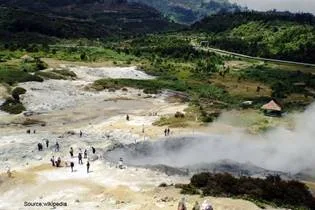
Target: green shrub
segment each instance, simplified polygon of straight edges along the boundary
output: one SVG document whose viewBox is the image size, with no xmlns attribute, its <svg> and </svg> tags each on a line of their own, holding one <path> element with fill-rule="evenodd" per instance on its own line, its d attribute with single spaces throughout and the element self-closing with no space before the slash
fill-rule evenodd
<svg viewBox="0 0 315 210">
<path fill-rule="evenodd" d="M 20 99 L 19 96 L 26 93 L 26 90 L 25 89 L 20 87 L 15 87 L 17 88 L 13 89 L 12 94 L 11 94 L 13 98 L 17 101 L 21 100 Z"/>
<path fill-rule="evenodd" d="M 270 175 L 265 179 L 246 177 L 236 178 L 229 174 L 220 174 L 202 173 L 192 176 L 190 184 L 181 186 L 183 193 L 190 194 L 199 190 L 201 190 L 203 195 L 208 196 L 220 196 L 239 197 L 251 200 L 255 200 L 262 201 L 266 203 L 273 203 L 278 206 L 292 208 L 312 209 L 315 205 L 315 199 L 305 184 L 298 181 L 292 180 L 286 181 L 281 179 L 278 175 L 274 176 Z"/>
<path fill-rule="evenodd" d="M 14 98 L 9 98 L 0 106 L 0 110 L 7 112 L 11 114 L 19 114 L 26 110 L 22 103 L 13 99 Z"/>
</svg>

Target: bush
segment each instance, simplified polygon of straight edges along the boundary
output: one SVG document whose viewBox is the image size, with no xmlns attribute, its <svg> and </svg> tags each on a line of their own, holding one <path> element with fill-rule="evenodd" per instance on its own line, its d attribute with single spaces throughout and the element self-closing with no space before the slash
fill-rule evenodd
<svg viewBox="0 0 315 210">
<path fill-rule="evenodd" d="M 14 98 L 9 98 L 0 106 L 0 110 L 7 112 L 11 114 L 19 114 L 26 110 L 22 103 L 18 101 L 13 99 Z"/>
<path fill-rule="evenodd" d="M 177 111 L 174 116 L 176 118 L 184 118 L 185 116 L 185 114 Z"/>
<path fill-rule="evenodd" d="M 315 203 L 315 199 L 305 184 L 294 180 L 286 181 L 282 180 L 279 176 L 269 176 L 265 179 L 246 177 L 236 178 L 229 174 L 220 174 L 202 173 L 192 176 L 190 184 L 181 186 L 183 193 L 190 194 L 199 190 L 201 190 L 203 195 L 208 196 L 229 196 L 242 197 L 246 199 L 263 201 L 267 203 L 273 203 L 279 206 L 288 207 L 307 208 L 314 209 Z"/>
<path fill-rule="evenodd" d="M 20 87 L 15 87 L 17 88 L 13 89 L 12 93 L 12 97 L 17 101 L 21 100 L 20 99 L 20 97 L 19 96 L 26 93 L 26 90 L 25 89 Z"/>
</svg>

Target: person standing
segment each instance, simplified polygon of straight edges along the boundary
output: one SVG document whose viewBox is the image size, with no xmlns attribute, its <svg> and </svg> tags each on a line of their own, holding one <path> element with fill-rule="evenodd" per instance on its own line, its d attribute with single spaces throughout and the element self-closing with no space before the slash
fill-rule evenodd
<svg viewBox="0 0 315 210">
<path fill-rule="evenodd" d="M 96 150 L 93 146 L 92 149 L 92 153 L 95 154 Z"/>
<path fill-rule="evenodd" d="M 184 197 L 179 201 L 178 206 L 178 210 L 187 210 L 185 199 Z"/>
<path fill-rule="evenodd" d="M 165 136 L 167 136 L 167 129 L 165 129 L 164 132 Z"/>
<path fill-rule="evenodd" d="M 60 147 L 58 142 L 56 142 L 55 147 L 55 152 L 59 152 Z"/>
<path fill-rule="evenodd" d="M 47 138 L 45 141 L 46 145 L 46 148 L 50 147 L 49 146 L 49 140 Z"/>
<path fill-rule="evenodd" d="M 89 173 L 90 164 L 88 160 L 86 165 L 87 167 L 87 173 Z"/>
<path fill-rule="evenodd" d="M 79 153 L 78 156 L 78 162 L 79 164 L 83 164 L 82 159 L 82 153 Z"/>
<path fill-rule="evenodd" d="M 129 121 L 130 119 L 129 115 L 127 113 L 126 118 L 126 120 Z"/>
<path fill-rule="evenodd" d="M 56 164 L 57 162 L 56 166 L 59 167 L 60 167 L 61 163 L 61 159 L 62 158 L 58 157 L 57 161 Z"/>
<path fill-rule="evenodd" d="M 83 135 L 83 134 L 81 130 L 80 131 L 80 139 Z"/>
<path fill-rule="evenodd" d="M 196 201 L 192 209 L 193 210 L 200 210 L 200 206 L 198 202 L 199 201 Z"/>
<path fill-rule="evenodd" d="M 167 134 L 169 137 L 170 133 L 170 128 L 167 128 Z"/>
<path fill-rule="evenodd" d="M 123 169 L 123 158 L 120 158 L 118 163 L 118 167 L 119 169 Z"/>
<path fill-rule="evenodd" d="M 54 157 L 53 155 L 50 161 L 51 161 L 53 168 L 55 166 L 55 162 Z"/>
<path fill-rule="evenodd" d="M 72 162 L 70 163 L 71 171 L 72 172 L 73 172 L 74 164 L 74 162 Z"/>
<path fill-rule="evenodd" d="M 84 153 L 84 159 L 87 159 L 87 150 L 85 148 Z"/>
<path fill-rule="evenodd" d="M 73 158 L 73 154 L 74 152 L 72 147 L 70 147 L 70 151 L 69 151 L 71 158 Z"/>
</svg>

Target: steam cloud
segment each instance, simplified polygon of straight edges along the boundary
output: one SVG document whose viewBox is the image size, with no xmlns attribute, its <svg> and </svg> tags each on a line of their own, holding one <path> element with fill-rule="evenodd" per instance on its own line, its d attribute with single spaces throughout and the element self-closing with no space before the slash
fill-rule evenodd
<svg viewBox="0 0 315 210">
<path fill-rule="evenodd" d="M 177 167 L 183 167 L 198 164 L 215 162 L 226 159 L 242 163 L 248 162 L 266 169 L 294 173 L 309 169 L 314 169 L 315 163 L 315 104 L 297 117 L 296 122 L 296 126 L 294 130 L 290 130 L 281 127 L 275 128 L 264 134 L 259 136 L 252 136 L 240 131 L 235 131 L 231 134 L 227 135 L 199 135 L 184 137 L 177 137 L 177 139 L 171 139 L 167 141 L 157 141 L 154 143 L 137 144 L 135 148 L 119 149 L 109 155 L 117 160 L 120 157 L 124 157 L 128 163 L 138 165 L 153 165 L 162 164 Z"/>
<path fill-rule="evenodd" d="M 276 9 L 281 11 L 302 12 L 307 12 L 315 14 L 315 1 L 313 0 L 262 0 L 229 0 L 233 3 L 236 3 L 243 6 L 247 6 L 249 9 L 260 10 L 264 10 L 262 11 Z"/>
</svg>

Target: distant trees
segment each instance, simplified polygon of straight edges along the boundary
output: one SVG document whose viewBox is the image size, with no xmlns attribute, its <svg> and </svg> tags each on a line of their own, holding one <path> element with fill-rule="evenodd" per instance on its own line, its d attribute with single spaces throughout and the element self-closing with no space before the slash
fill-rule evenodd
<svg viewBox="0 0 315 210">
<path fill-rule="evenodd" d="M 286 12 L 257 12 L 252 11 L 246 12 L 226 13 L 210 16 L 191 26 L 193 30 L 207 32 L 211 35 L 208 40 L 210 45 L 222 49 L 235 52 L 254 56 L 304 62 L 314 63 L 315 59 L 315 39 L 313 38 L 315 35 L 315 17 L 310 14 L 294 14 Z"/>
</svg>

